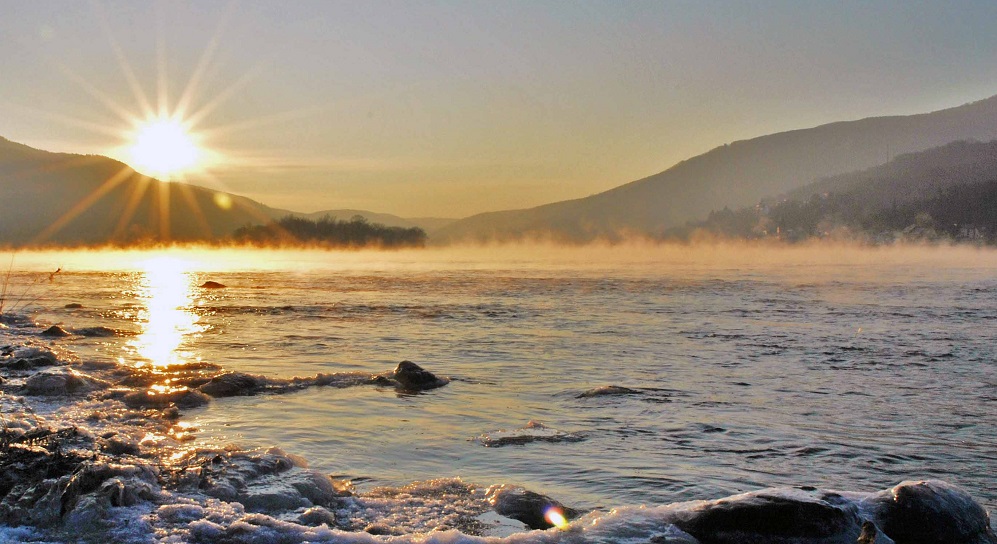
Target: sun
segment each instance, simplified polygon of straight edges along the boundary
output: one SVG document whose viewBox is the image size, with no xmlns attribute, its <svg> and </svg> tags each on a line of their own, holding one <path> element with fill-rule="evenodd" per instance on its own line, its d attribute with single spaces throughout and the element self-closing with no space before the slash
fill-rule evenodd
<svg viewBox="0 0 997 544">
<path fill-rule="evenodd" d="M 127 149 L 130 164 L 138 171 L 164 181 L 168 181 L 197 169 L 202 158 L 203 153 L 198 144 L 197 138 L 182 121 L 174 118 L 165 118 L 159 117 L 146 120 L 138 123 L 130 137 L 131 144 Z"/>
</svg>

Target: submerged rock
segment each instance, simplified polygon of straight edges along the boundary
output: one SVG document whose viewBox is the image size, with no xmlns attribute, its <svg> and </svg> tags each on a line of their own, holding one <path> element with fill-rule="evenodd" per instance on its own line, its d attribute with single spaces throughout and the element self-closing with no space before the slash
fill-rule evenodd
<svg viewBox="0 0 997 544">
<path fill-rule="evenodd" d="M 639 395 L 640 391 L 622 386 L 612 385 L 607 385 L 590 389 L 580 394 L 575 398 L 586 398 L 606 396 Z"/>
<path fill-rule="evenodd" d="M 574 519 L 580 515 L 579 511 L 565 506 L 561 503 L 547 496 L 530 491 L 518 486 L 500 485 L 490 487 L 486 492 L 487 499 L 497 514 L 523 522 L 531 529 L 547 529 L 555 526 L 553 512 L 560 514 L 566 520 Z"/>
<path fill-rule="evenodd" d="M 418 391 L 442 387 L 451 381 L 447 378 L 440 378 L 411 361 L 405 360 L 398 364 L 391 377 L 397 382 L 398 388 L 404 391 Z"/>
<path fill-rule="evenodd" d="M 209 381 L 198 388 L 201 392 L 216 398 L 246 395 L 251 395 L 257 393 L 259 389 L 266 385 L 266 380 L 261 377 L 239 372 L 228 372 L 212 377 Z"/>
<path fill-rule="evenodd" d="M 64 306 L 65 309 L 82 309 L 84 306 L 80 303 L 69 303 Z"/>
<path fill-rule="evenodd" d="M 77 328 L 76 333 L 86 337 L 112 337 L 127 334 L 112 328 L 101 326 L 97 326 L 95 327 L 89 327 L 78 329 Z"/>
<path fill-rule="evenodd" d="M 173 406 L 181 408 L 193 408 L 210 403 L 210 398 L 200 391 L 186 387 L 171 387 L 160 389 L 154 388 L 126 393 L 121 399 L 124 404 L 131 408 L 154 408 L 161 409 Z"/>
<path fill-rule="evenodd" d="M 480 435 L 476 440 L 485 447 L 500 447 L 514 445 L 524 445 L 535 442 L 547 442 L 551 443 L 568 442 L 577 442 L 585 440 L 585 436 L 581 434 L 562 431 L 548 427 L 539 421 L 531 420 L 522 428 L 511 430 L 502 430 L 494 431 Z"/>
<path fill-rule="evenodd" d="M 226 285 L 222 284 L 218 282 L 209 280 L 200 285 L 200 288 L 209 289 L 217 289 L 226 288 Z"/>
<path fill-rule="evenodd" d="M 898 544 L 936 544 L 949 543 L 976 544 L 997 544 L 997 538 L 991 528 L 987 512 L 964 491 L 944 481 L 930 480 L 926 481 L 906 481 L 888 490 L 881 492 L 864 502 L 873 510 L 875 523 Z"/>
</svg>

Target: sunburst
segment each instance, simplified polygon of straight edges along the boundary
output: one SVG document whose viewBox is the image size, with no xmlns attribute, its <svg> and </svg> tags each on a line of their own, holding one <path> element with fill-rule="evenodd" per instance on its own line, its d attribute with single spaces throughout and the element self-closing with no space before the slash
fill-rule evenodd
<svg viewBox="0 0 997 544">
<path fill-rule="evenodd" d="M 118 44 L 99 3 L 93 3 L 104 33 L 134 101 L 132 106 L 122 102 L 117 93 L 106 91 L 70 67 L 56 61 L 59 70 L 118 119 L 118 127 L 80 118 L 41 111 L 37 113 L 74 127 L 83 128 L 115 138 L 117 142 L 102 153 L 126 164 L 120 171 L 108 176 L 103 183 L 35 237 L 34 243 L 46 242 L 115 189 L 125 184 L 130 190 L 112 238 L 123 239 L 147 192 L 151 190 L 156 204 L 159 225 L 156 237 L 161 241 L 171 241 L 170 200 L 178 197 L 183 199 L 194 213 L 192 219 L 208 237 L 212 235 L 205 215 L 191 187 L 185 183 L 161 183 L 157 182 L 194 182 L 219 191 L 209 205 L 227 209 L 234 204 L 225 185 L 214 172 L 238 164 L 239 158 L 253 154 L 217 148 L 215 140 L 237 132 L 307 115 L 306 111 L 288 112 L 241 120 L 224 125 L 211 122 L 211 115 L 259 75 L 266 58 L 219 90 L 208 95 L 201 91 L 202 83 L 214 60 L 227 20 L 235 12 L 231 8 L 221 19 L 177 99 L 171 100 L 166 65 L 166 39 L 162 34 L 157 41 L 158 55 L 156 82 L 142 82 L 132 67 L 123 48 Z M 144 90 L 151 85 L 156 89 L 151 96 Z M 78 164 L 93 160 L 85 157 L 73 162 Z M 256 219 L 264 222 L 270 218 L 262 215 Z"/>
<path fill-rule="evenodd" d="M 154 118 L 145 121 L 136 126 L 131 137 L 131 144 L 127 150 L 131 165 L 139 171 L 165 181 L 171 181 L 177 177 L 197 169 L 202 158 L 203 154 L 199 144 L 199 138 L 182 120 L 170 118 Z"/>
</svg>

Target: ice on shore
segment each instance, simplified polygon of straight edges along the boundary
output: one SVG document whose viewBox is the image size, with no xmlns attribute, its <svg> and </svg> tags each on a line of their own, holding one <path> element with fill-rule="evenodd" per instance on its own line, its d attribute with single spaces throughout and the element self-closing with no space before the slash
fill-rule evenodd
<svg viewBox="0 0 997 544">
<path fill-rule="evenodd" d="M 449 477 L 359 493 L 348 484 L 308 468 L 306 460 L 277 448 L 245 451 L 236 447 L 191 447 L 181 410 L 229 394 L 280 394 L 308 387 L 343 387 L 390 384 L 399 370 L 377 374 L 347 373 L 285 379 L 236 374 L 205 364 L 159 372 L 112 363 L 79 362 L 30 338 L 0 332 L 0 401 L 4 422 L 0 442 L 0 542 L 68 542 L 110 539 L 115 542 L 352 543 L 547 543 L 694 544 L 698 542 L 734 543 L 853 544 L 864 534 L 874 534 L 876 544 L 938 542 L 997 544 L 985 510 L 963 491 L 942 481 L 906 482 L 888 490 L 870 493 L 848 493 L 808 488 L 777 488 L 719 499 L 649 507 L 623 507 L 607 511 L 579 512 L 540 494 L 500 482 L 491 488 Z M 532 422 L 521 429 L 488 433 L 480 441 L 491 446 L 577 440 L 585 437 Z M 552 505 L 574 520 L 549 529 L 534 531 Z M 524 521 L 520 531 L 511 532 L 508 524 L 495 532 L 494 515 Z"/>
</svg>

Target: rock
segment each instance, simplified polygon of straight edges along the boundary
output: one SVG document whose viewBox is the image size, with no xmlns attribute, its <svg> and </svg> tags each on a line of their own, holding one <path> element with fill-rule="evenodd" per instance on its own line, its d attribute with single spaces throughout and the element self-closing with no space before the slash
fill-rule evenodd
<svg viewBox="0 0 997 544">
<path fill-rule="evenodd" d="M 548 427 L 539 421 L 531 420 L 522 428 L 510 430 L 498 430 L 483 434 L 476 438 L 477 442 L 486 447 L 520 446 L 536 442 L 558 443 L 563 442 L 578 442 L 587 439 L 583 434 L 562 431 Z"/>
<path fill-rule="evenodd" d="M 869 521 L 866 521 L 862 523 L 860 535 L 857 540 L 856 544 L 875 544 L 876 540 L 877 530 L 875 524 Z"/>
<path fill-rule="evenodd" d="M 40 333 L 42 336 L 51 337 L 63 337 L 70 336 L 70 333 L 58 325 L 54 325 Z"/>
<path fill-rule="evenodd" d="M 17 358 L 0 363 L 1 368 L 13 370 L 30 370 L 59 364 L 54 355 L 50 352 L 41 352 L 39 353 Z"/>
<path fill-rule="evenodd" d="M 416 364 L 406 360 L 398 364 L 393 373 L 393 378 L 398 384 L 398 388 L 404 391 L 417 391 L 431 389 L 441 387 L 449 383 L 450 380 L 446 378 L 440 378 Z"/>
<path fill-rule="evenodd" d="M 200 288 L 209 289 L 218 289 L 225 288 L 226 285 L 213 281 L 209 280 L 200 285 Z"/>
<path fill-rule="evenodd" d="M 575 398 L 586 398 L 606 396 L 635 395 L 640 394 L 640 391 L 621 386 L 613 385 L 607 385 L 590 389 L 580 394 Z"/>
<path fill-rule="evenodd" d="M 403 534 L 400 530 L 381 523 L 371 523 L 364 527 L 363 531 L 371 535 L 384 536 L 397 536 Z"/>
<path fill-rule="evenodd" d="M 552 498 L 530 491 L 518 486 L 500 485 L 490 487 L 485 495 L 497 514 L 523 522 L 531 529 L 547 529 L 555 526 L 547 517 L 547 513 L 552 509 L 557 509 L 566 520 L 577 518 L 580 513 L 576 510 L 565 506 Z"/>
<path fill-rule="evenodd" d="M 336 515 L 325 508 L 320 506 L 316 506 L 308 509 L 300 515 L 298 520 L 301 524 L 314 527 L 319 526 L 324 524 L 330 527 L 336 527 Z"/>
<path fill-rule="evenodd" d="M 987 512 L 964 491 L 943 481 L 930 480 L 926 481 L 905 481 L 890 489 L 877 494 L 864 502 L 873 510 L 877 526 L 898 544 L 935 544 L 950 543 L 973 544 L 997 544 L 997 538 L 991 528 Z"/>
<path fill-rule="evenodd" d="M 675 519 L 667 520 L 705 544 L 755 544 L 788 543 L 855 544 L 860 535 L 862 522 L 856 506 L 834 494 L 824 497 L 820 491 L 788 490 L 779 489 L 754 492 L 703 503 L 676 514 Z"/>
<path fill-rule="evenodd" d="M 137 441 L 127 437 L 123 437 L 119 435 L 101 438 L 97 441 L 101 451 L 108 454 L 117 456 L 124 455 L 137 455 L 141 452 Z"/>
<path fill-rule="evenodd" d="M 220 453 L 204 461 L 199 469 L 200 481 L 196 483 L 197 489 L 209 496 L 226 501 L 237 501 L 250 511 L 262 512 L 294 510 L 316 506 L 330 507 L 344 494 L 335 489 L 330 477 L 303 467 L 303 460 L 273 447 L 265 453 L 253 452 Z"/>
<path fill-rule="evenodd" d="M 100 326 L 90 327 L 78 329 L 76 333 L 86 337 L 114 337 L 120 333 L 116 330 L 108 327 Z"/>
<path fill-rule="evenodd" d="M 55 370 L 37 373 L 26 380 L 24 387 L 26 394 L 40 396 L 63 396 L 93 391 L 110 385 L 107 382 L 68 370 Z"/>
<path fill-rule="evenodd" d="M 173 387 L 162 390 L 154 388 L 146 390 L 129 392 L 121 399 L 124 404 L 131 408 L 154 408 L 161 409 L 173 406 L 181 408 L 191 408 L 205 405 L 210 402 L 210 397 L 200 391 L 184 387 Z"/>
<path fill-rule="evenodd" d="M 82 309 L 83 305 L 79 303 L 69 303 L 64 306 L 65 309 Z"/>
<path fill-rule="evenodd" d="M 229 372 L 212 377 L 209 381 L 198 388 L 201 392 L 216 398 L 255 394 L 259 389 L 266 385 L 265 379 L 248 374 L 236 372 Z"/>
</svg>

